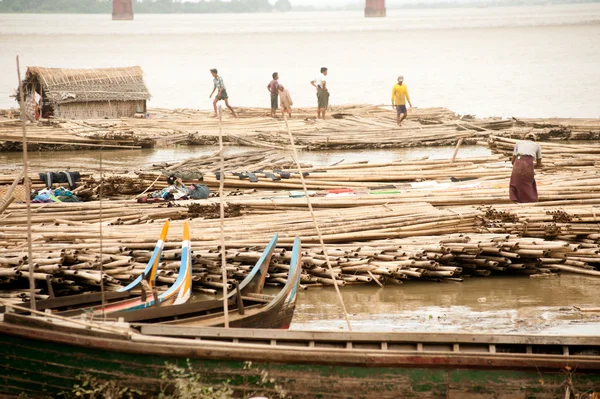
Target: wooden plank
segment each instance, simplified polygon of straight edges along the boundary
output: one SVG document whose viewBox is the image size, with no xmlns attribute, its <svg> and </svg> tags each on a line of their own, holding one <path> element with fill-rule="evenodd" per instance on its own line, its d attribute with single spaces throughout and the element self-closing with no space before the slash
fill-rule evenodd
<svg viewBox="0 0 600 399">
<path fill-rule="evenodd" d="M 459 343 L 466 344 L 470 343 L 487 344 L 524 344 L 547 345 L 583 345 L 600 346 L 600 336 L 551 336 L 506 334 L 448 333 L 437 333 L 365 332 L 337 332 L 315 331 L 289 331 L 262 329 L 232 328 L 227 329 L 208 327 L 197 327 L 145 325 L 141 329 L 142 334 L 187 337 L 219 337 L 257 339 L 271 339 L 295 341 L 299 340 L 351 342 L 406 342 L 429 343 Z"/>
</svg>

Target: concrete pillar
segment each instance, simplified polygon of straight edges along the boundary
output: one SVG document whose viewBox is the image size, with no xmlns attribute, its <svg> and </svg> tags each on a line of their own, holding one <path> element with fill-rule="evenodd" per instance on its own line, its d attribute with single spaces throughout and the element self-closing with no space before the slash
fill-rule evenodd
<svg viewBox="0 0 600 399">
<path fill-rule="evenodd" d="M 113 4 L 112 19 L 115 20 L 133 20 L 132 0 L 113 0 Z"/>
<path fill-rule="evenodd" d="M 385 17 L 386 15 L 385 0 L 366 0 L 365 9 L 365 17 Z"/>
</svg>

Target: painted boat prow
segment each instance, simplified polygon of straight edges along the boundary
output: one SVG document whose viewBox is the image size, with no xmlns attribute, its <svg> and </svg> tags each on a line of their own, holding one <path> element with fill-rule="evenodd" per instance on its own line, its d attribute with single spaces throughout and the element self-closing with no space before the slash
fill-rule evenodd
<svg viewBox="0 0 600 399">
<path fill-rule="evenodd" d="M 174 304 L 166 307 L 161 306 L 157 307 L 136 308 L 128 310 L 124 310 L 114 314 L 111 316 L 122 318 L 126 321 L 144 323 L 163 322 L 188 319 L 196 317 L 202 317 L 208 314 L 217 314 L 223 310 L 223 298 L 217 299 L 198 301 L 191 303 Z M 247 295 L 256 293 L 257 295 L 261 293 L 254 290 L 262 290 L 267 273 L 269 264 L 278 239 L 278 234 L 275 234 L 263 252 L 261 256 L 249 274 L 240 284 L 240 291 L 243 297 L 246 297 L 245 302 L 252 302 L 254 298 L 248 298 Z M 228 296 L 228 306 L 233 308 L 237 307 L 237 290 L 232 290 Z"/>
<path fill-rule="evenodd" d="M 173 304 L 178 305 L 186 303 L 189 299 L 191 295 L 192 283 L 191 246 L 189 226 L 186 220 L 183 227 L 183 239 L 181 260 L 180 269 L 180 274 L 182 269 L 184 269 L 184 274 L 181 285 Z"/>
<path fill-rule="evenodd" d="M 239 308 L 233 312 L 228 317 L 230 327 L 253 328 L 268 328 L 285 329 L 289 328 L 294 313 L 301 273 L 301 241 L 297 236 L 294 241 L 288 277 L 284 286 L 270 301 L 262 306 L 251 309 L 246 309 L 243 314 Z M 220 327 L 224 325 L 225 318 L 224 314 L 220 313 L 212 316 L 187 320 L 176 320 L 164 323 L 165 324 L 185 325 L 211 327 Z"/>
<path fill-rule="evenodd" d="M 190 254 L 191 256 L 190 247 L 190 239 L 189 226 L 186 220 L 183 225 L 183 231 L 182 252 L 179 271 L 178 272 L 178 276 L 174 284 L 166 291 L 158 296 L 158 300 L 162 302 L 166 301 L 178 294 L 182 287 L 185 287 L 185 283 L 187 279 L 191 279 L 191 265 Z"/>
<path fill-rule="evenodd" d="M 268 270 L 271 259 L 278 240 L 278 233 L 275 234 L 270 241 L 248 276 L 240 283 L 239 288 L 242 295 L 247 295 L 251 293 L 261 294 L 262 293 Z M 236 294 L 235 291 L 229 294 L 229 298 Z"/>
<path fill-rule="evenodd" d="M 159 239 L 156 244 L 152 255 L 144 271 L 130 284 L 113 292 L 105 293 L 91 293 L 71 295 L 62 297 L 50 298 L 36 302 L 36 306 L 37 310 L 42 310 L 51 309 L 60 313 L 66 316 L 70 316 L 92 310 L 95 312 L 100 309 L 102 301 L 108 301 L 105 307 L 116 306 L 120 309 L 121 304 L 126 303 L 140 303 L 139 298 L 131 298 L 131 291 L 139 286 L 145 278 L 151 287 L 155 281 L 159 264 L 169 228 L 169 221 L 165 221 Z M 23 307 L 30 307 L 29 301 L 20 305 Z M 0 314 L 5 311 L 4 305 L 0 309 Z M 69 310 L 58 311 L 60 308 Z"/>
<path fill-rule="evenodd" d="M 168 302 L 172 305 L 179 300 L 179 304 L 185 303 L 191 297 L 191 276 L 192 272 L 191 261 L 191 256 L 190 235 L 188 222 L 186 220 L 183 225 L 183 231 L 182 252 L 178 276 L 176 280 L 167 291 L 158 295 L 158 298 L 151 297 L 151 299 L 145 302 L 125 308 L 118 309 L 118 311 L 130 311 L 153 307 L 158 299 L 158 303 Z"/>
<path fill-rule="evenodd" d="M 169 228 L 169 219 L 164 224 L 159 239 L 156 244 L 152 255 L 144 271 L 131 283 L 125 287 L 121 288 L 116 292 L 123 292 L 130 291 L 141 284 L 142 280 L 146 279 L 151 287 L 154 283 L 156 278 L 158 266 L 160 262 L 162 253 Z"/>
<path fill-rule="evenodd" d="M 301 245 L 300 237 L 296 237 L 293 246 L 288 278 L 284 287 L 266 307 L 264 312 L 267 319 L 269 316 L 280 320 L 272 327 L 285 329 L 289 328 L 295 308 L 297 297 L 297 293 L 300 281 L 302 260 Z"/>
</svg>

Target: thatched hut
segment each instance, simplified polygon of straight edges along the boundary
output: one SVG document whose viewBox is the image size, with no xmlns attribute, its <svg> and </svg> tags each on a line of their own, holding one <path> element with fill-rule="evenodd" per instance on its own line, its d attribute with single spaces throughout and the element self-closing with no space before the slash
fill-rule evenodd
<svg viewBox="0 0 600 399">
<path fill-rule="evenodd" d="M 29 115 L 52 116 L 69 119 L 86 119 L 132 117 L 137 113 L 146 113 L 146 102 L 151 96 L 143 80 L 143 70 L 139 67 L 112 68 L 94 69 L 73 69 L 29 67 L 24 80 L 24 92 L 26 99 L 26 107 Z"/>
</svg>

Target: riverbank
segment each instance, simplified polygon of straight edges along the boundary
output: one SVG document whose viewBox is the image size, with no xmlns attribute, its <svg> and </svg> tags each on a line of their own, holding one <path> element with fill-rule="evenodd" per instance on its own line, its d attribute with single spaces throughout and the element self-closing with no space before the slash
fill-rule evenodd
<svg viewBox="0 0 600 399">
<path fill-rule="evenodd" d="M 225 143 L 232 145 L 279 149 L 289 148 L 288 125 L 300 149 L 310 150 L 372 149 L 454 145 L 460 138 L 465 145 L 484 141 L 491 135 L 520 139 L 529 132 L 534 132 L 542 140 L 600 140 L 600 120 L 575 118 L 529 119 L 476 118 L 469 115 L 459 115 L 445 108 L 413 108 L 401 127 L 397 127 L 395 111 L 390 107 L 367 105 L 332 106 L 325 121 L 315 119 L 316 108 L 297 108 L 288 123 L 281 117 L 271 119 L 268 108 L 238 108 L 240 119 L 234 119 L 228 111 L 223 114 L 222 132 Z M 213 145 L 217 143 L 220 130 L 218 120 L 211 118 L 213 112 L 188 109 L 150 109 L 145 119 L 91 120 L 75 121 L 71 120 L 51 119 L 28 123 L 28 139 L 30 151 L 57 151 L 89 149 L 165 148 L 175 145 Z M 0 151 L 19 151 L 22 146 L 22 129 L 16 110 L 0 110 Z"/>
</svg>

